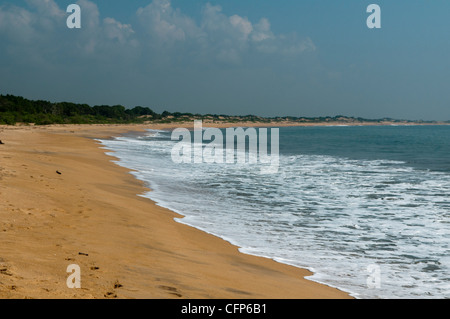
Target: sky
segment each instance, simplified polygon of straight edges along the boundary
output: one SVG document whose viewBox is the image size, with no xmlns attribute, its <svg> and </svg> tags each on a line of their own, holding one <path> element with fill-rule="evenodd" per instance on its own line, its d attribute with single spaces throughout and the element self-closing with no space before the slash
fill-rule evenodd
<svg viewBox="0 0 450 319">
<path fill-rule="evenodd" d="M 0 93 L 20 95 L 30 99 L 42 99 L 54 102 L 67 101 L 97 105 L 147 106 L 157 111 L 270 116 L 331 116 L 342 115 L 369 118 L 390 118 L 418 120 L 450 120 L 450 0 L 340 0 L 209 0 L 0 0 Z M 67 28 L 67 5 L 77 3 L 81 9 L 81 29 Z M 366 22 L 370 14 L 365 11 L 372 2 L 381 8 L 381 29 L 369 29 Z"/>
</svg>

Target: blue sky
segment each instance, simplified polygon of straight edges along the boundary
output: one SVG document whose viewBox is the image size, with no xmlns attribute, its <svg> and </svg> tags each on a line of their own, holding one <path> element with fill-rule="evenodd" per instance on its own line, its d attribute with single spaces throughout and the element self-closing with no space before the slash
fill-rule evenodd
<svg viewBox="0 0 450 319">
<path fill-rule="evenodd" d="M 164 110 L 199 113 L 311 116 L 344 115 L 371 118 L 389 117 L 407 119 L 450 120 L 450 17 L 450 2 L 442 0 L 355 1 L 351 0 L 290 0 L 276 1 L 254 0 L 127 0 L 78 0 L 0 0 L 0 92 L 21 95 L 29 98 L 97 104 L 120 104 L 130 107 L 142 104 L 160 112 Z M 65 23 L 68 14 L 64 11 L 69 3 L 78 3 L 81 7 L 82 29 L 68 30 Z M 366 7 L 374 2 L 381 7 L 382 29 L 368 29 Z"/>
</svg>

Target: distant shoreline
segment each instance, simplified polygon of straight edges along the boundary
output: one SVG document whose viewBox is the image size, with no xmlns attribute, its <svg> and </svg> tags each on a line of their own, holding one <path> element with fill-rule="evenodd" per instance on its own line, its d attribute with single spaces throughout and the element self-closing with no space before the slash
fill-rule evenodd
<svg viewBox="0 0 450 319">
<path fill-rule="evenodd" d="M 315 117 L 289 116 L 264 117 L 253 115 L 198 114 L 164 111 L 160 114 L 147 107 L 139 106 L 132 108 L 126 108 L 121 105 L 110 106 L 106 105 L 97 105 L 93 106 L 68 102 L 53 103 L 48 101 L 37 101 L 7 94 L 9 95 L 0 95 L 0 124 L 13 125 L 19 124 L 28 125 L 80 124 L 139 124 L 154 125 L 167 124 L 171 125 L 202 120 L 204 124 L 227 125 L 245 124 L 249 126 L 291 126 L 350 125 L 450 125 L 450 120 L 446 121 L 402 120 L 385 117 L 378 119 L 370 119 L 340 115 Z"/>
<path fill-rule="evenodd" d="M 450 123 L 444 122 L 378 122 L 372 123 L 374 122 L 303 122 L 281 121 L 259 122 L 250 122 L 246 121 L 234 122 L 222 122 L 202 121 L 203 126 L 223 127 L 238 126 L 236 125 L 251 127 L 265 127 L 263 126 L 271 127 L 275 126 L 284 127 L 305 127 L 334 126 L 332 127 L 340 126 L 344 127 L 353 126 L 441 126 L 445 126 L 450 125 Z M 195 119 L 189 121 L 177 122 L 173 122 L 167 123 L 171 126 L 175 126 L 179 125 L 181 126 L 188 125 L 193 123 Z M 154 124 L 150 122 L 149 124 Z"/>
<path fill-rule="evenodd" d="M 202 121 L 203 127 L 225 128 L 234 127 L 315 127 L 346 127 L 369 126 L 449 126 L 450 123 L 442 122 L 429 123 L 407 122 L 383 122 L 379 123 L 359 122 L 348 123 L 336 122 L 322 122 L 312 123 L 290 122 L 249 122 L 245 121 L 239 122 L 218 122 Z M 149 126 L 161 129 L 188 128 L 193 128 L 195 119 L 190 121 L 158 123 L 152 122 L 147 122 L 140 124 L 136 123 L 128 124 L 124 123 L 110 124 L 101 123 L 93 124 L 58 124 L 36 125 L 32 123 L 17 123 L 13 125 L 8 125 L 0 124 L 0 128 L 25 127 L 45 128 L 58 127 L 62 128 L 67 127 L 90 127 L 94 126 L 103 127 L 109 127 L 113 126 L 120 127 L 131 127 L 142 128 L 142 126 Z"/>
</svg>

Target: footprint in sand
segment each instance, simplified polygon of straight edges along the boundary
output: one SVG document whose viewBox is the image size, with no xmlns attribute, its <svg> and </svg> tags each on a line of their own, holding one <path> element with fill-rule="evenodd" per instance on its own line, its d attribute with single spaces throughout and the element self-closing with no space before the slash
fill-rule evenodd
<svg viewBox="0 0 450 319">
<path fill-rule="evenodd" d="M 162 285 L 158 287 L 161 289 L 166 290 L 169 294 L 174 295 L 178 297 L 182 297 L 182 294 L 179 293 L 177 289 L 177 288 L 169 286 Z"/>
<path fill-rule="evenodd" d="M 122 288 L 124 286 L 117 280 L 116 280 L 113 287 L 113 291 L 110 291 L 107 292 L 103 295 L 107 298 L 117 298 L 117 294 L 114 291 L 116 289 Z"/>
<path fill-rule="evenodd" d="M 0 266 L 0 275 L 13 276 L 13 274 L 9 271 L 7 267 L 2 266 L 1 268 Z"/>
<path fill-rule="evenodd" d="M 109 291 L 105 293 L 104 296 L 104 297 L 109 298 L 117 298 L 117 295 L 113 292 Z"/>
</svg>

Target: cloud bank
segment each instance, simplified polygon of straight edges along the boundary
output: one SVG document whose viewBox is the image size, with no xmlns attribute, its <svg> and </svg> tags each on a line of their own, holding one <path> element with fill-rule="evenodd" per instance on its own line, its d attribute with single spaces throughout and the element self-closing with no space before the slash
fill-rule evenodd
<svg viewBox="0 0 450 319">
<path fill-rule="evenodd" d="M 260 54 L 269 54 L 293 57 L 307 51 L 314 51 L 316 47 L 310 38 L 298 39 L 284 35 L 277 35 L 272 32 L 270 23 L 265 17 L 256 22 L 249 21 L 247 17 L 236 15 L 228 16 L 223 13 L 221 7 L 207 4 L 203 8 L 201 21 L 196 21 L 172 6 L 170 0 L 154 0 L 146 6 L 138 9 L 136 13 L 137 23 L 134 25 L 124 24 L 111 17 L 100 19 L 100 13 L 96 4 L 88 0 L 80 0 L 76 2 L 82 8 L 82 30 L 66 30 L 65 23 L 68 14 L 52 0 L 27 0 L 29 7 L 27 9 L 11 5 L 0 7 L 0 36 L 5 39 L 9 49 L 35 49 L 37 54 L 42 53 L 42 46 L 51 44 L 59 49 L 70 47 L 82 56 L 101 54 L 105 49 L 114 54 L 126 50 L 139 50 L 143 54 L 153 56 L 159 54 L 175 58 L 180 49 L 187 50 L 193 56 L 200 56 L 209 60 L 230 63 L 242 63 L 249 55 Z M 204 60 L 199 58 L 197 62 Z"/>
<path fill-rule="evenodd" d="M 261 69 L 274 67 L 272 73 L 286 60 L 284 67 L 302 62 L 302 56 L 315 53 L 316 47 L 310 38 L 299 38 L 294 34 L 274 34 L 269 19 L 262 17 L 257 21 L 250 21 L 247 17 L 225 14 L 219 5 L 205 4 L 198 21 L 172 6 L 170 0 L 154 0 L 144 7 L 138 8 L 132 24 L 125 24 L 111 17 L 102 18 L 97 5 L 90 0 L 80 0 L 76 2 L 81 8 L 81 29 L 67 29 L 66 20 L 69 14 L 53 0 L 26 0 L 27 8 L 7 4 L 0 7 L 0 40 L 2 44 L 0 51 L 2 73 L 9 75 L 9 80 L 0 82 L 3 89 L 18 93 L 16 88 L 21 86 L 33 95 L 46 94 L 52 89 L 55 99 L 68 99 L 76 97 L 75 91 L 85 96 L 87 101 L 93 103 L 112 103 L 118 97 L 120 103 L 130 106 L 139 102 L 150 104 L 168 104 L 178 108 L 185 103 L 187 109 L 196 103 L 204 103 L 204 112 L 213 102 L 212 97 L 196 101 L 193 95 L 200 94 L 208 95 L 207 90 L 214 92 L 231 104 L 233 99 L 226 98 L 231 91 L 236 96 L 236 89 L 248 84 L 256 90 L 263 86 L 257 84 L 261 76 L 274 76 L 267 73 L 261 75 Z M 176 90 L 179 98 L 174 98 L 169 90 Z M 127 101 L 126 94 L 134 97 Z"/>
</svg>

